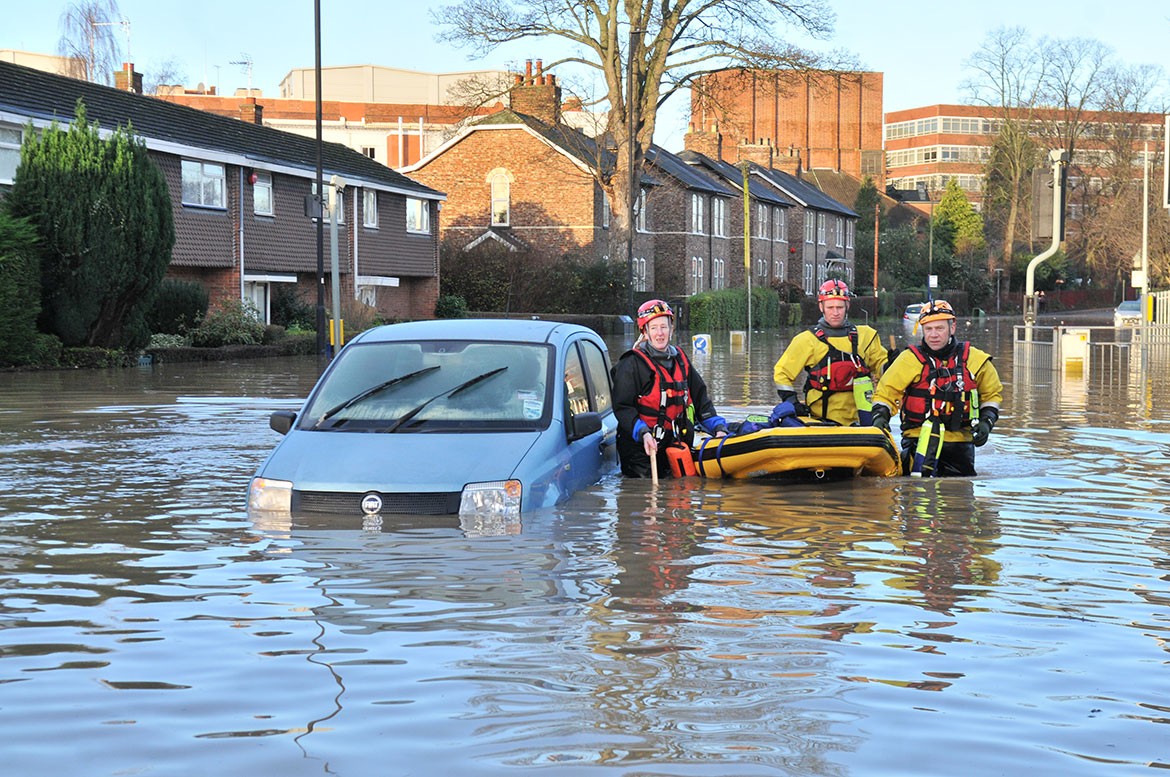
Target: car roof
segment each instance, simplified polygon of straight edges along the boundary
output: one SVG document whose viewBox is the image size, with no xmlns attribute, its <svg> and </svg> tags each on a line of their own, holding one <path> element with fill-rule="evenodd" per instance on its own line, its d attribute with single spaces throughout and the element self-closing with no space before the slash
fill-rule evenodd
<svg viewBox="0 0 1170 777">
<path fill-rule="evenodd" d="M 352 341 L 365 343 L 419 340 L 492 340 L 518 342 L 549 343 L 556 344 L 576 333 L 592 334 L 605 348 L 604 342 L 593 329 L 574 324 L 536 319 L 440 319 L 383 325 L 363 332 Z"/>
</svg>

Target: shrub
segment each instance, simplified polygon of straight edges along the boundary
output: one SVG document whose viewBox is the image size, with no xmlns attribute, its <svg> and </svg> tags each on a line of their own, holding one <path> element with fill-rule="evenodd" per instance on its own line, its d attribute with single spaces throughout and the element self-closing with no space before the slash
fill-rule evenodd
<svg viewBox="0 0 1170 777">
<path fill-rule="evenodd" d="M 316 331 L 316 305 L 305 300 L 297 293 L 295 284 L 278 283 L 272 285 L 271 312 L 271 322 L 291 330 Z"/>
<path fill-rule="evenodd" d="M 467 303 L 461 296 L 453 294 L 447 294 L 439 297 L 436 304 L 435 311 L 436 318 L 453 319 L 458 319 L 467 317 L 468 309 Z"/>
<path fill-rule="evenodd" d="M 152 335 L 147 349 L 174 348 L 184 347 L 188 345 L 186 337 L 176 334 L 159 333 Z"/>
<path fill-rule="evenodd" d="M 238 300 L 230 300 L 222 303 L 220 307 L 208 314 L 196 329 L 191 334 L 191 344 L 200 347 L 217 347 L 227 345 L 245 345 L 260 344 L 264 336 L 264 325 L 259 319 L 259 311 L 251 303 Z"/>
<path fill-rule="evenodd" d="M 747 295 L 744 289 L 725 289 L 693 295 L 688 301 L 691 331 L 717 331 L 747 328 Z M 755 287 L 752 291 L 752 329 L 776 326 L 779 322 L 779 303 L 775 292 L 771 289 Z"/>
<path fill-rule="evenodd" d="M 40 271 L 36 251 L 36 232 L 26 220 L 13 218 L 0 209 L 0 363 L 16 365 L 34 363 L 36 359 L 33 344 L 36 333 L 36 320 L 40 311 Z"/>
<path fill-rule="evenodd" d="M 207 314 L 209 303 L 207 290 L 197 282 L 169 278 L 162 281 L 146 313 L 146 322 L 152 334 L 161 334 L 184 335 L 199 325 Z"/>
</svg>

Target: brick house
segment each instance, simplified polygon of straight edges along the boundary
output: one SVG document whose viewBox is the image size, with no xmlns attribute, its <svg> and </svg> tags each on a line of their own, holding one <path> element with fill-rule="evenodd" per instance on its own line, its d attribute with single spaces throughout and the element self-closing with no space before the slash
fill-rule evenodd
<svg viewBox="0 0 1170 777">
<path fill-rule="evenodd" d="M 317 294 L 317 227 L 305 204 L 316 188 L 316 141 L 260 125 L 261 107 L 255 106 L 255 124 L 141 96 L 141 77 L 127 64 L 111 88 L 0 61 L 0 194 L 14 182 L 21 140 L 29 122 L 35 130 L 72 121 L 77 100 L 83 100 L 89 120 L 107 131 L 129 123 L 164 173 L 173 202 L 176 239 L 167 276 L 198 281 L 208 289 L 213 305 L 228 298 L 254 301 L 267 321 L 276 284 L 290 284 L 305 301 L 314 302 Z M 326 185 L 336 175 L 347 183 L 339 199 L 339 275 L 342 297 L 361 299 L 387 317 L 431 318 L 438 293 L 437 211 L 444 195 L 342 145 L 322 144 L 321 157 Z M 328 225 L 325 238 L 326 282 L 331 279 Z"/>
<path fill-rule="evenodd" d="M 799 153 L 794 149 L 787 154 L 780 154 L 768 143 L 740 143 L 734 153 L 739 162 L 748 164 L 751 207 L 753 283 L 785 281 L 800 285 L 807 294 L 812 294 L 820 283 L 830 276 L 843 278 L 851 285 L 854 280 L 854 238 L 858 216 L 854 211 L 831 197 L 804 178 L 809 172 L 802 170 Z M 685 160 L 712 175 L 720 176 L 742 189 L 742 170 L 739 166 L 717 160 L 725 156 L 721 135 L 715 127 L 708 131 L 690 131 L 685 140 L 688 150 L 682 155 Z"/>
<path fill-rule="evenodd" d="M 716 178 L 703 175 L 678 157 L 653 145 L 646 155 L 646 166 L 657 185 L 649 189 L 644 201 L 653 219 L 651 225 L 655 247 L 654 290 L 658 296 L 672 297 L 728 288 L 736 276 L 742 286 L 742 272 L 732 273 L 731 258 L 735 232 L 730 231 L 729 215 L 739 201 L 735 191 Z"/>
<path fill-rule="evenodd" d="M 748 175 L 750 246 L 753 286 L 767 286 L 788 280 L 787 273 L 794 248 L 790 247 L 788 226 L 795 203 L 757 177 Z M 732 287 L 744 285 L 743 225 L 744 219 L 743 194 L 743 172 L 741 167 L 722 159 L 722 137 L 716 132 L 697 132 L 692 128 L 684 138 L 685 150 L 677 156 L 704 175 L 720 181 L 736 193 L 735 201 L 730 205 L 729 234 L 733 236 L 730 253 L 732 266 L 729 282 Z"/>
</svg>

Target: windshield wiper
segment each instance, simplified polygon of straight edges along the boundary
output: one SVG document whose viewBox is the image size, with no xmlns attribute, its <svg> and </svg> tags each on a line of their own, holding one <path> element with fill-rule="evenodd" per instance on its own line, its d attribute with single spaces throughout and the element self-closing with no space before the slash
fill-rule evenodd
<svg viewBox="0 0 1170 777">
<path fill-rule="evenodd" d="M 441 365 L 433 365 L 390 379 L 364 390 L 356 395 L 326 411 L 321 416 L 311 428 L 316 429 L 327 420 L 338 413 L 362 401 L 371 396 L 412 378 L 426 374 L 439 369 Z"/>
<path fill-rule="evenodd" d="M 412 419 L 433 402 L 444 397 L 452 397 L 489 378 L 506 370 L 508 366 L 502 366 L 473 377 L 428 399 L 410 410 L 390 426 L 383 430 L 387 433 L 393 433 L 404 424 Z"/>
</svg>

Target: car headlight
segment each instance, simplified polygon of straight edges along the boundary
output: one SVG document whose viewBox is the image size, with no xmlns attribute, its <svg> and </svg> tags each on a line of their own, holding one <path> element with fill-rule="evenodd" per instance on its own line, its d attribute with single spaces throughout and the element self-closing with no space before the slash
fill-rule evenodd
<svg viewBox="0 0 1170 777">
<path fill-rule="evenodd" d="M 249 512 L 289 512 L 291 508 L 292 482 L 258 477 L 252 479 L 249 491 L 248 506 Z"/>
<path fill-rule="evenodd" d="M 469 484 L 463 488 L 459 510 L 460 514 L 518 515 L 520 511 L 522 486 L 519 480 L 509 480 Z"/>
</svg>

